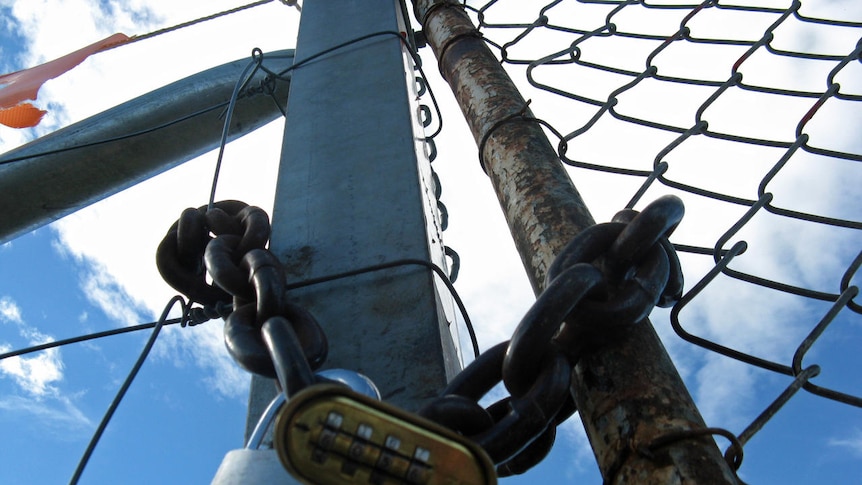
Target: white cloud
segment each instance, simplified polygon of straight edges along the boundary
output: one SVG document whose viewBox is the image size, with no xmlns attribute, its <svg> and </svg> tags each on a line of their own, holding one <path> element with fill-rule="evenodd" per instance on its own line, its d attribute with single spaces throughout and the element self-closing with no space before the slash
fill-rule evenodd
<svg viewBox="0 0 862 485">
<path fill-rule="evenodd" d="M 756 380 L 754 370 L 751 366 L 726 358 L 717 354 L 712 354 L 707 356 L 705 363 L 696 374 L 695 379 L 697 385 L 693 392 L 701 414 L 708 426 L 715 426 L 740 431 L 748 424 L 745 416 L 751 415 L 754 402 Z"/>
<path fill-rule="evenodd" d="M 862 430 L 856 429 L 847 438 L 833 438 L 828 441 L 828 445 L 833 447 L 842 448 L 848 450 L 857 457 L 862 457 Z"/>
<path fill-rule="evenodd" d="M 124 326 L 156 319 L 164 305 L 176 292 L 163 281 L 155 266 L 156 247 L 170 226 L 184 208 L 205 204 L 209 182 L 200 173 L 207 173 L 213 161 L 205 158 L 187 164 L 63 219 L 53 226 L 57 231 L 57 249 L 73 256 L 81 267 L 81 286 L 90 301 Z M 214 321 L 202 326 L 182 329 L 167 329 L 156 349 L 167 349 L 154 355 L 178 363 L 192 362 L 205 373 L 204 380 L 216 394 L 233 397 L 247 391 L 249 376 L 231 360 L 224 347 L 220 322 Z M 270 206 L 274 186 L 253 181 L 257 175 L 241 174 L 241 167 L 231 158 L 229 153 L 223 172 L 225 178 L 219 190 L 219 198 L 236 198 L 265 207 Z M 260 137 L 271 136 L 281 127 L 273 125 L 262 129 L 243 142 L 267 146 Z M 274 180 L 274 163 L 264 163 L 256 167 L 262 179 Z M 130 218 L 134 218 L 134 238 L 129 239 L 129 232 L 111 229 L 128 225 Z M 188 190 L 190 182 L 196 183 L 200 190 Z M 245 191 L 235 183 L 231 179 L 244 182 Z M 256 187 L 256 192 L 249 195 L 247 187 Z M 270 161 L 278 159 L 270 148 Z M 166 193 L 175 194 L 169 198 L 162 197 Z M 261 161 L 266 162 L 268 157 L 261 155 Z"/>
<path fill-rule="evenodd" d="M 596 459 L 583 425 L 580 414 L 576 413 L 561 425 L 557 428 L 558 440 L 565 442 L 565 445 L 571 447 L 573 451 L 572 456 L 572 460 L 569 464 L 569 468 L 565 472 L 571 478 L 582 475 L 585 472 L 596 468 Z"/>
<path fill-rule="evenodd" d="M 201 380 L 213 393 L 219 396 L 244 399 L 248 394 L 251 378 L 250 374 L 233 361 L 225 346 L 221 320 L 216 319 L 197 326 L 184 328 L 177 326 L 165 327 L 153 351 L 153 356 L 167 361 L 179 368 L 195 365 L 201 372 Z"/>
<path fill-rule="evenodd" d="M 11 357 L 0 361 L 0 374 L 6 377 L 11 377 L 19 387 L 31 396 L 42 397 L 53 393 L 58 390 L 51 385 L 63 379 L 63 364 L 57 348 L 43 351 L 32 357 Z M 3 351 L 12 350 L 7 345 Z"/>
<path fill-rule="evenodd" d="M 98 264 L 93 264 L 82 277 L 81 288 L 93 304 L 100 308 L 112 319 L 126 325 L 140 324 L 143 319 L 140 313 L 137 309 L 141 307 L 141 303 L 134 301 L 131 296 L 124 292 L 117 281 L 108 273 L 102 271 Z"/>
<path fill-rule="evenodd" d="M 55 224 L 60 244 L 84 266 L 82 285 L 94 303 L 123 324 L 138 323 L 145 307 L 154 316 L 172 293 L 155 271 L 153 257 L 158 241 L 183 208 L 205 203 L 214 156 L 208 155 Z M 475 146 L 463 136 L 467 131 L 446 87 L 441 85 L 426 48 L 426 66 L 447 116 L 445 130 L 437 142 L 441 157 L 434 163 L 444 184 L 443 200 L 450 209 L 450 230 L 444 234 L 446 242 L 461 253 L 463 266 L 458 284 L 485 348 L 507 338 L 533 299 L 488 182 L 477 163 Z M 55 103 L 54 126 L 84 117 L 200 69 L 247 55 L 253 45 L 281 49 L 292 37 L 282 29 L 293 9 L 280 10 L 273 2 L 264 15 L 251 17 L 256 27 L 247 42 L 222 41 L 225 26 L 243 27 L 235 23 L 215 23 L 133 45 L 92 57 L 87 66 L 45 86 L 44 100 Z M 111 16 L 105 15 L 93 2 L 36 0 L 14 4 L 30 41 L 27 62 L 50 59 L 115 31 L 135 33 L 197 17 L 231 5 L 227 2 L 144 1 L 116 3 Z M 692 331 L 767 357 L 788 357 L 803 330 L 796 317 L 806 309 L 796 301 L 721 277 L 681 315 Z M 809 248 L 834 248 L 832 236 L 820 231 L 801 231 L 767 224 L 737 236 L 752 243 L 751 251 L 735 260 L 734 266 L 818 286 L 842 261 L 834 252 L 822 250 L 813 258 Z M 740 413 L 750 414 L 759 377 L 750 368 L 713 354 L 704 359 L 677 340 L 668 347 L 680 358 L 708 424 L 742 429 Z M 194 328 L 168 328 L 155 354 L 180 366 L 192 363 L 202 369 L 205 381 L 217 395 L 240 396 L 248 386 L 248 374 L 237 367 L 226 354 L 218 321 Z M 270 208 L 281 126 L 271 126 L 229 147 L 218 198 L 234 197 Z M 611 122 L 601 123 L 573 143 L 571 157 L 650 167 L 656 152 L 669 142 L 668 136 Z M 742 153 L 730 157 L 708 156 L 692 138 L 668 156 L 673 177 L 691 177 L 694 182 L 751 193 L 756 184 L 740 187 L 741 173 L 756 178 L 755 165 Z M 744 209 L 695 198 L 686 199 L 689 214 L 674 237 L 677 242 L 710 246 Z M 641 180 L 571 170 L 577 184 L 599 222 L 609 219 L 627 200 Z M 792 180 L 775 181 L 776 200 L 782 201 L 803 189 L 817 209 L 833 210 L 840 202 L 833 196 L 835 186 L 857 188 L 852 178 L 793 169 Z M 580 127 L 584 111 L 570 101 L 532 92 L 534 112 L 563 129 Z M 577 463 L 590 459 L 588 443 L 578 421 L 573 420 L 561 428 L 564 439 L 576 443 Z M 746 70 L 747 79 L 810 80 L 783 63 L 772 70 Z M 691 258 L 686 270 L 689 288 L 712 262 L 705 258 Z M 655 97 L 656 104 L 632 102 L 627 108 L 650 112 L 666 98 Z M 830 441 L 830 445 L 858 449 L 857 437 Z M 658 59 L 663 73 L 675 58 L 669 54 Z M 719 127 L 720 111 L 718 105 L 706 114 Z M 9 144 L 17 134 L 2 133 L 0 143 Z M 513 11 L 498 8 L 491 13 L 509 16 Z M 694 95 L 686 94 L 686 106 L 697 103 Z M 764 125 L 774 118 L 787 121 L 780 109 Z M 55 42 L 58 33 L 66 35 L 64 44 Z M 667 193 L 667 188 L 652 189 L 646 200 L 655 192 Z M 573 76 L 561 78 L 563 83 L 579 81 Z M 853 137 L 854 130 L 833 130 Z M 167 12 L 158 20 L 149 12 Z M 515 12 L 518 21 L 531 17 Z M 845 247 L 858 248 L 845 238 Z M 56 381 L 43 381 L 46 390 Z M 693 63 L 677 63 L 681 66 L 695 68 Z M 608 138 L 627 142 L 608 144 Z M 15 405 L 4 399 L 0 407 Z"/>
<path fill-rule="evenodd" d="M 162 237 L 183 209 L 206 204 L 216 155 L 211 153 L 54 223 L 57 236 L 55 247 L 60 253 L 73 257 L 80 268 L 80 286 L 89 300 L 122 326 L 155 319 L 174 292 L 163 282 L 155 267 L 155 250 Z M 276 3 L 102 53 L 89 59 L 80 67 L 46 84 L 39 98 L 52 104 L 53 121 L 44 130 L 91 115 L 195 72 L 250 55 L 252 47 L 259 46 L 265 51 L 285 48 L 296 28 L 296 10 Z M 75 1 L 59 10 L 47 8 L 55 3 L 47 0 L 20 7 L 20 21 L 31 39 L 28 61 L 29 65 L 66 53 L 71 45 L 85 45 L 116 31 L 136 35 L 236 6 L 225 0 L 205 3 L 156 0 L 114 3 L 108 16 L 97 2 Z M 279 156 L 282 126 L 278 122 L 231 144 L 227 149 L 217 199 L 233 198 L 271 209 L 276 167 Z M 192 362 L 204 371 L 204 379 L 217 395 L 236 396 L 248 387 L 248 374 L 238 368 L 226 354 L 218 322 L 165 334 L 155 355 L 179 363 Z M 61 18 L 44 21 L 40 16 L 67 10 L 84 25 L 97 23 L 100 29 L 70 37 L 63 47 L 47 46 L 48 40 L 57 38 L 51 30 Z M 240 41 L 224 34 L 224 30 L 246 30 L 250 21 L 260 27 Z"/>
<path fill-rule="evenodd" d="M 66 390 L 61 390 L 57 385 L 63 380 L 64 362 L 59 348 L 43 350 L 30 356 L 9 357 L 0 361 L 0 377 L 11 379 L 22 394 L 6 392 L 0 399 L 0 410 L 10 413 L 24 415 L 52 425 L 62 426 L 63 430 L 88 429 L 92 426 L 90 419 L 78 408 L 74 401 L 76 396 L 70 396 Z M 19 335 L 31 345 L 52 342 L 54 338 L 27 324 L 17 303 L 7 295 L 0 298 L 0 321 L 15 326 Z M 11 345 L 0 342 L 0 354 L 13 350 Z"/>
<path fill-rule="evenodd" d="M 4 323 L 9 322 L 19 324 L 23 322 L 21 315 L 20 309 L 13 299 L 7 296 L 3 296 L 0 300 L 0 318 Z"/>
<path fill-rule="evenodd" d="M 43 399 L 34 399 L 26 397 L 12 395 L 0 396 L 0 410 L 9 413 L 34 417 L 40 422 L 61 428 L 65 431 L 72 430 L 80 430 L 88 432 L 93 428 L 93 423 L 75 404 L 73 398 L 61 395 L 53 396 Z"/>
<path fill-rule="evenodd" d="M 33 357 L 12 357 L 0 360 L 0 375 L 12 378 L 20 388 L 32 396 L 41 397 L 58 391 L 51 385 L 63 379 L 63 362 L 58 348 L 44 350 Z M 54 341 L 53 337 L 43 334 L 37 329 L 28 325 L 24 320 L 19 306 L 10 296 L 2 296 L 0 300 L 0 322 L 16 324 L 18 334 L 27 340 L 29 344 L 34 345 Z M 0 352 L 7 352 L 12 348 L 7 344 L 0 344 Z"/>
<path fill-rule="evenodd" d="M 238 397 L 243 399 L 247 396 L 251 378 L 250 374 L 241 368 L 237 364 L 228 353 L 225 347 L 221 321 L 216 320 L 205 324 L 186 329 L 176 328 L 171 329 L 179 345 L 190 350 L 194 364 L 203 370 L 203 380 L 209 388 L 226 397 Z"/>
<path fill-rule="evenodd" d="M 0 377 L 11 379 L 23 394 L 7 393 L 0 398 L 0 410 L 34 416 L 41 422 L 61 426 L 65 429 L 76 429 L 90 426 L 91 422 L 76 405 L 72 397 L 68 396 L 66 391 L 62 391 L 57 385 L 64 379 L 64 364 L 58 347 L 41 351 L 32 356 L 16 356 L 0 360 Z M 29 344 L 34 345 L 54 341 L 52 337 L 27 324 L 17 303 L 11 297 L 3 296 L 0 300 L 0 322 L 14 324 L 20 337 L 24 338 Z M 0 354 L 12 350 L 11 344 L 0 343 Z"/>
</svg>

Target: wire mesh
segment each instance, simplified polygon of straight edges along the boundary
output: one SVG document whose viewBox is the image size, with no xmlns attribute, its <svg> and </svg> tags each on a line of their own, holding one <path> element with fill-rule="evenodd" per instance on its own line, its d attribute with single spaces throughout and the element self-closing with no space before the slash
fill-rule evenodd
<svg viewBox="0 0 862 485">
<path fill-rule="evenodd" d="M 862 392 L 847 350 L 859 345 L 860 308 L 857 271 L 862 263 L 860 200 L 862 145 L 857 133 L 862 111 L 862 8 L 849 2 L 721 1 L 556 0 L 543 5 L 511 0 L 463 2 L 488 45 L 493 46 L 537 118 L 542 120 L 573 180 L 599 221 L 608 220 L 613 212 L 669 192 L 684 196 L 688 214 L 673 238 L 686 270 L 688 292 L 666 317 L 677 336 L 708 351 L 774 373 L 794 378 L 781 380 L 784 390 L 737 436 L 744 445 L 800 390 L 851 406 L 862 407 Z M 842 351 L 842 359 L 828 359 Z"/>
</svg>

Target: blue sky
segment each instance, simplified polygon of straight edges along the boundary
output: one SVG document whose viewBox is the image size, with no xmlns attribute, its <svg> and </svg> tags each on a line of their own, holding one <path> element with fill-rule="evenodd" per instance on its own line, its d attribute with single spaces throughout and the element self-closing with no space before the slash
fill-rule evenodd
<svg viewBox="0 0 862 485">
<path fill-rule="evenodd" d="M 116 483 L 120 476 L 123 483 L 201 483 L 218 465 L 226 449 L 241 439 L 244 423 L 242 401 L 215 395 L 201 380 L 198 369 L 190 365 L 179 366 L 158 357 L 148 361 L 107 431 L 85 474 L 83 483 Z M 56 380 L 46 377 L 41 388 L 21 386 L 5 373 L 1 384 L 0 421 L 5 436 L 0 449 L 3 465 L 0 469 L 0 482 L 9 484 L 60 483 L 67 482 L 96 425 L 137 356 L 147 336 L 143 334 L 129 334 L 104 340 L 66 346 L 51 356 L 62 378 Z M 2 317 L 3 343 L 16 348 L 27 346 L 46 336 L 59 339 L 118 326 L 117 322 L 88 300 L 80 286 L 82 265 L 57 249 L 54 230 L 43 228 L 21 238 L 0 251 L 3 276 L 0 280 L 0 303 L 17 307 L 21 320 L 13 321 Z M 141 314 L 141 322 L 151 321 Z M 30 332 L 40 332 L 34 340 Z"/>
<path fill-rule="evenodd" d="M 172 293 L 155 272 L 154 246 L 183 208 L 205 204 L 215 155 L 208 155 L 54 224 L 0 246 L 0 346 L 6 349 L 154 320 Z M 198 327 L 166 329 L 97 448 L 81 483 L 208 483 L 227 450 L 241 447 L 248 377 L 229 362 L 220 339 L 220 321 Z M 147 338 L 145 332 L 64 347 L 0 366 L 0 483 L 50 484 L 68 481 L 95 427 Z M 184 76 L 247 55 L 254 46 L 266 51 L 294 47 L 297 11 L 275 2 L 242 14 L 100 54 L 43 88 L 39 101 L 52 110 L 38 129 L 21 131 L 0 127 L 0 152 Z M 488 182 L 475 159 L 475 148 L 445 86 L 431 67 L 428 71 L 446 119 L 437 163 L 451 220 L 445 242 L 461 253 L 462 267 L 458 285 L 486 348 L 506 338 L 533 299 Z M 0 2 L 0 66 L 7 71 L 50 60 L 115 32 L 142 33 L 236 6 L 233 2 L 113 2 L 111 10 L 87 0 Z M 854 483 L 862 473 L 862 411 L 801 392 L 746 446 L 742 475 L 749 483 Z M 788 362 L 797 344 L 828 309 L 828 304 L 779 295 L 722 277 L 681 313 L 686 328 L 753 353 Z M 762 214 L 730 242 L 745 238 L 751 250 L 735 262 L 737 268 L 833 292 L 840 274 L 862 245 L 858 231 L 802 225 Z M 652 318 L 708 423 L 739 433 L 791 380 L 702 351 L 673 336 L 665 310 Z M 218 198 L 239 198 L 270 210 L 273 187 L 260 181 L 273 180 L 283 126 L 277 122 L 229 146 Z M 795 166 L 775 185 L 776 202 L 859 221 L 858 167 L 831 163 L 829 173 Z M 805 359 L 824 368 L 816 383 L 862 395 L 858 344 L 862 338 L 860 315 L 843 311 Z M 600 481 L 580 424 L 574 419 L 562 427 L 553 454 L 530 473 L 503 483 L 596 483 Z M 744 158 L 710 156 L 684 147 L 668 156 L 674 176 L 749 195 L 757 169 Z M 687 197 L 688 214 L 673 242 L 710 246 L 741 214 L 741 209 Z M 575 181 L 599 221 L 608 220 L 631 196 L 639 181 L 574 171 Z M 604 135 L 619 126 L 599 123 L 590 136 L 578 140 L 579 155 L 649 164 L 664 141 L 609 145 Z M 530 91 L 534 111 L 563 129 L 575 127 L 583 114 L 576 106 Z M 820 125 L 819 141 L 860 153 L 853 130 L 836 128 L 838 120 L 861 120 L 858 106 L 846 116 Z M 763 71 L 746 71 L 747 78 L 768 77 L 770 69 L 822 89 L 823 78 L 813 71 L 771 66 Z M 709 257 L 685 257 L 688 289 L 712 266 Z M 662 116 L 682 116 L 700 101 L 700 92 L 676 92 L 676 104 Z M 798 117 L 793 109 L 775 114 L 771 106 L 757 106 L 748 116 Z M 819 2 L 847 15 L 859 11 L 848 2 Z M 741 181 L 724 176 L 728 164 L 748 179 Z M 851 77 L 842 83 L 862 93 L 862 83 Z M 674 192 L 657 186 L 644 199 Z M 684 166 L 690 157 L 699 160 L 700 166 Z M 817 42 L 819 33 L 808 33 L 807 42 Z M 648 102 L 631 109 L 655 110 Z M 602 93 L 602 84 L 585 87 Z M 426 66 L 434 66 L 426 49 Z"/>
</svg>

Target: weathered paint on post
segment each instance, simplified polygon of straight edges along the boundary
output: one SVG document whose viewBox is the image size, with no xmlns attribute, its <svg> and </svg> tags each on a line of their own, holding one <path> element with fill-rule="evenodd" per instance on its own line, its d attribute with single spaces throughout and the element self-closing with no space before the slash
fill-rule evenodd
<svg viewBox="0 0 862 485">
<path fill-rule="evenodd" d="M 414 0 L 414 11 L 440 64 L 440 72 L 449 83 L 484 158 L 484 164 L 499 200 L 534 290 L 538 295 L 544 287 L 546 270 L 559 252 L 571 238 L 594 221 L 538 123 L 516 115 L 526 109 L 524 100 L 498 61 L 484 43 L 463 8 L 455 2 L 444 0 Z M 705 424 L 652 326 L 648 323 L 636 326 L 606 347 L 581 359 L 576 367 L 572 390 L 600 468 L 606 483 L 664 484 L 669 483 L 736 483 L 735 477 L 712 439 L 707 436 L 674 440 L 647 453 L 646 449 L 655 438 L 672 436 L 674 432 L 705 429 Z"/>
</svg>

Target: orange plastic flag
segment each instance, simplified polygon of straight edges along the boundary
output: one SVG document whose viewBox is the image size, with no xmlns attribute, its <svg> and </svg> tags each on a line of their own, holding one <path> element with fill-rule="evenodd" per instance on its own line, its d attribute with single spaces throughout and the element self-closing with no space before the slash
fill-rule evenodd
<svg viewBox="0 0 862 485">
<path fill-rule="evenodd" d="M 35 67 L 0 76 L 0 124 L 15 128 L 24 128 L 36 126 L 40 122 L 46 111 L 39 109 L 27 101 L 35 101 L 39 90 L 45 81 L 57 77 L 75 67 L 93 54 L 129 40 L 128 36 L 118 33 L 65 56 Z"/>
</svg>

